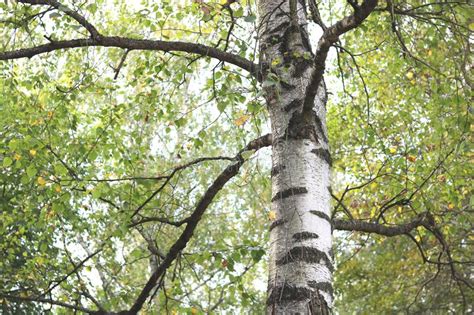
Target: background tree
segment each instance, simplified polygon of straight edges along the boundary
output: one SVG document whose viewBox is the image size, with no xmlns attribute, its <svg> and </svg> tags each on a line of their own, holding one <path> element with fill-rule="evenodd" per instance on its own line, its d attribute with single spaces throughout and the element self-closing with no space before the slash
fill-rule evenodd
<svg viewBox="0 0 474 315">
<path fill-rule="evenodd" d="M 0 142 L 1 216 L 1 304 L 4 313 L 30 313 L 52 308 L 57 313 L 69 313 L 71 309 L 87 313 L 173 313 L 224 312 L 283 313 L 293 311 L 318 314 L 333 308 L 339 312 L 472 312 L 472 285 L 469 281 L 472 256 L 469 135 L 470 117 L 472 7 L 466 2 L 333 1 L 318 5 L 315 1 L 145 1 L 131 4 L 119 1 L 64 2 L 37 0 L 0 3 L 2 37 Z M 266 251 L 269 255 L 270 279 L 265 307 L 262 279 Z M 335 298 L 333 304 L 331 238 L 335 229 Z M 332 168 L 332 189 L 328 190 L 330 164 Z M 268 146 L 272 146 L 272 167 L 269 161 Z"/>
</svg>

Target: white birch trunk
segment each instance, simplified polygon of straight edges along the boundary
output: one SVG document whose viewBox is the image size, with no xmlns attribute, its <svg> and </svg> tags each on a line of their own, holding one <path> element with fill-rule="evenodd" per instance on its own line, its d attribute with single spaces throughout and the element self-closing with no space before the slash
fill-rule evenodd
<svg viewBox="0 0 474 315">
<path fill-rule="evenodd" d="M 312 68 L 312 55 L 306 31 L 306 13 L 299 0 L 293 2 L 297 9 L 290 8 L 290 1 L 260 0 L 259 5 L 260 27 L 260 61 L 272 66 L 270 70 L 264 74 L 265 78 L 275 74 L 280 78 L 280 85 L 264 87 L 272 125 L 273 142 L 272 161 L 272 209 L 276 214 L 276 220 L 271 224 L 267 314 L 328 314 L 333 302 L 332 290 L 332 230 L 330 220 L 330 158 L 328 146 L 325 117 L 326 90 L 324 86 L 320 87 L 315 101 L 313 113 L 307 117 L 302 116 L 303 99 Z"/>
</svg>

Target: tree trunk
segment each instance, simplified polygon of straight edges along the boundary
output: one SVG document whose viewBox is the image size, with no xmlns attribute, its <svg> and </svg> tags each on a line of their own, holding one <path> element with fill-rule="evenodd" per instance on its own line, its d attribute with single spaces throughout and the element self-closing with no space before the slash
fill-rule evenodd
<svg viewBox="0 0 474 315">
<path fill-rule="evenodd" d="M 271 119 L 273 139 L 272 164 L 272 211 L 277 215 L 270 228 L 270 252 L 267 309 L 267 314 L 328 314 L 333 302 L 332 290 L 332 232 L 330 220 L 330 159 L 325 118 L 326 89 L 323 85 L 319 87 L 313 110 L 308 116 L 302 114 L 305 91 L 314 65 L 306 27 L 306 13 L 299 0 L 286 1 L 262 0 L 259 3 L 260 29 L 260 59 L 270 68 L 264 75 L 264 90 Z"/>
</svg>

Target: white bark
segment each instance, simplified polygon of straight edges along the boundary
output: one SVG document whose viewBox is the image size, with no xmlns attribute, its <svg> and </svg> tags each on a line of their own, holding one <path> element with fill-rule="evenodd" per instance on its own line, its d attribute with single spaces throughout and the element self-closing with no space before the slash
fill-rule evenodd
<svg viewBox="0 0 474 315">
<path fill-rule="evenodd" d="M 291 13 L 289 1 L 260 0 L 259 9 L 261 30 L 260 37 L 260 50 L 262 61 L 272 65 L 271 72 L 278 75 L 282 81 L 279 85 L 265 88 L 267 102 L 272 124 L 273 145 L 272 160 L 272 209 L 276 214 L 276 219 L 272 225 L 270 235 L 270 253 L 267 310 L 267 314 L 326 314 L 332 305 L 332 233 L 330 219 L 330 163 L 325 122 L 325 86 L 320 86 L 310 118 L 301 116 L 304 95 L 312 69 L 311 58 L 307 58 L 311 51 L 307 39 L 305 13 L 298 0 L 297 15 Z M 297 28 L 291 17 L 297 20 Z"/>
</svg>

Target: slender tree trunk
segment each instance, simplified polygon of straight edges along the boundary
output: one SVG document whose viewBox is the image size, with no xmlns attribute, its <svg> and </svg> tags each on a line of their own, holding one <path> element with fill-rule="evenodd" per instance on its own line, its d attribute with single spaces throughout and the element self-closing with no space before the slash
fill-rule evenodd
<svg viewBox="0 0 474 315">
<path fill-rule="evenodd" d="M 264 75 L 264 90 L 272 124 L 273 143 L 272 162 L 272 210 L 277 215 L 271 226 L 269 274 L 267 305 L 267 314 L 328 314 L 333 302 L 332 291 L 332 232 L 330 220 L 330 162 L 325 117 L 326 90 L 324 86 L 319 87 L 312 114 L 303 115 L 302 110 L 305 92 L 313 65 L 313 58 L 306 28 L 306 14 L 301 1 L 290 1 L 260 0 L 259 5 L 260 27 L 260 58 L 270 68 Z M 270 81 L 279 81 L 275 85 Z"/>
</svg>

